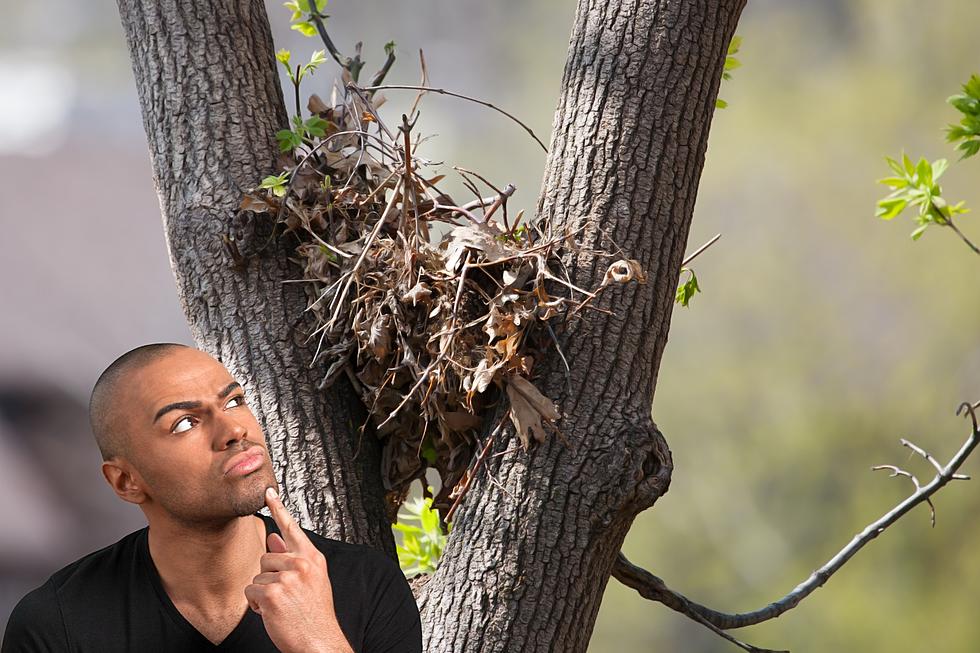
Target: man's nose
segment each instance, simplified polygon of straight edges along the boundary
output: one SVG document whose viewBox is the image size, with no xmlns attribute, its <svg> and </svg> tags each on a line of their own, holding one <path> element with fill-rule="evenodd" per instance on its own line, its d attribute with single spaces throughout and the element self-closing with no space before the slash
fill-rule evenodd
<svg viewBox="0 0 980 653">
<path fill-rule="evenodd" d="M 245 438 L 248 434 L 247 427 L 241 422 L 234 417 L 229 415 L 223 415 L 221 419 L 221 423 L 216 435 L 216 439 L 221 448 L 226 448 L 236 443 Z"/>
</svg>

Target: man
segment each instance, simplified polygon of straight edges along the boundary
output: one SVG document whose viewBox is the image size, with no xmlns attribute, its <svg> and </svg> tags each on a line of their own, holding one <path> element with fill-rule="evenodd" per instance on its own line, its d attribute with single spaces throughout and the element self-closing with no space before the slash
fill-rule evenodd
<svg viewBox="0 0 980 653">
<path fill-rule="evenodd" d="M 103 456 L 102 474 L 119 497 L 142 508 L 149 525 L 55 573 L 45 584 L 23 597 L 10 617 L 0 652 L 222 651 L 304 653 L 396 653 L 421 652 L 421 627 L 418 609 L 407 582 L 394 561 L 369 547 L 328 539 L 299 527 L 279 500 L 263 432 L 245 400 L 243 389 L 220 363 L 204 352 L 183 345 L 158 344 L 142 346 L 121 356 L 101 375 L 93 390 L 90 407 L 92 429 Z M 257 512 L 264 504 L 270 508 L 271 519 Z"/>
</svg>

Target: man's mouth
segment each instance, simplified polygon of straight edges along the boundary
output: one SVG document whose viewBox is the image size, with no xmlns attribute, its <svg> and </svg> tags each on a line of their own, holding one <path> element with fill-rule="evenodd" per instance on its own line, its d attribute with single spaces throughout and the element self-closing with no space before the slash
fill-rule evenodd
<svg viewBox="0 0 980 653">
<path fill-rule="evenodd" d="M 223 470 L 224 476 L 244 476 L 256 470 L 264 464 L 265 460 L 264 452 L 262 446 L 253 446 L 248 449 L 232 457 L 225 465 Z"/>
</svg>

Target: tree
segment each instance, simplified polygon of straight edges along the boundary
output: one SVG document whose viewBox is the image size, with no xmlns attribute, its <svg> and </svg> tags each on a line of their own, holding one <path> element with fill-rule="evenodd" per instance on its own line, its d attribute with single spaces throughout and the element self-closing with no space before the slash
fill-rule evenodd
<svg viewBox="0 0 980 653">
<path fill-rule="evenodd" d="M 650 418 L 650 411 L 724 63 L 743 1 L 600 3 L 583 1 L 578 4 L 537 215 L 573 229 L 593 218 L 647 271 L 649 283 L 611 288 L 597 305 L 616 309 L 610 314 L 591 313 L 559 334 L 570 375 L 557 355 L 541 362 L 541 389 L 561 405 L 563 440 L 554 438 L 526 452 L 509 446 L 517 438 L 506 429 L 461 505 L 439 571 L 417 592 L 429 650 L 586 650 L 605 585 L 613 572 L 650 595 L 720 629 L 733 625 L 690 604 L 630 567 L 617 553 L 634 518 L 668 490 L 672 466 L 667 442 Z M 321 373 L 308 368 L 314 354 L 302 291 L 289 283 L 289 252 L 256 222 L 234 222 L 243 191 L 274 169 L 275 133 L 287 123 L 267 19 L 260 2 L 120 1 L 120 11 L 130 47 L 178 291 L 195 341 L 246 383 L 260 412 L 286 502 L 305 523 L 330 536 L 365 543 L 394 552 L 380 476 L 378 443 L 354 432 L 364 413 L 349 385 L 341 379 L 326 395 L 317 388 Z M 581 254 L 567 261 L 572 281 L 581 288 L 600 284 L 607 267 L 597 260 Z M 588 226 L 580 235 L 586 246 L 600 247 L 601 234 Z"/>
</svg>

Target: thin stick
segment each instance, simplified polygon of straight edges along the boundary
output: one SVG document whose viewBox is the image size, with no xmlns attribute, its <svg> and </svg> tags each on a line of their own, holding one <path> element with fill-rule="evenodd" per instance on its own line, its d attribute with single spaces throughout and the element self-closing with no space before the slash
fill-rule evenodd
<svg viewBox="0 0 980 653">
<path fill-rule="evenodd" d="M 688 264 L 696 257 L 704 251 L 714 243 L 721 237 L 720 233 L 715 235 L 715 236 L 682 261 L 682 267 Z"/>
<path fill-rule="evenodd" d="M 419 90 L 437 93 L 471 101 L 480 104 L 503 114 L 521 126 L 540 146 L 547 153 L 548 149 L 532 130 L 523 122 L 511 114 L 488 102 L 475 98 L 443 89 L 426 86 L 408 85 L 379 85 L 375 86 L 361 87 L 365 91 L 373 91 L 387 89 Z"/>
</svg>

